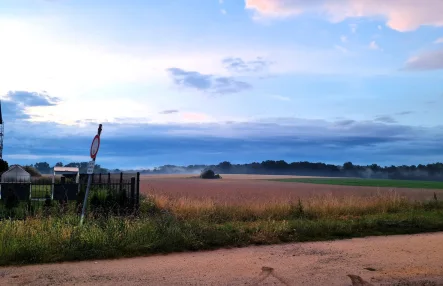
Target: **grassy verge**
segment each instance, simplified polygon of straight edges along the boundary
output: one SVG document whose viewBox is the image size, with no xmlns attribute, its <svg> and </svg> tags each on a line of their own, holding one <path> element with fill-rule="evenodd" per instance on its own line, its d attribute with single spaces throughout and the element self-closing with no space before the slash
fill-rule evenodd
<svg viewBox="0 0 443 286">
<path fill-rule="evenodd" d="M 216 205 L 207 201 L 193 202 L 185 199 L 170 201 L 163 197 L 150 198 L 143 201 L 140 216 L 131 218 L 115 217 L 94 217 L 90 216 L 83 227 L 78 227 L 78 216 L 72 214 L 19 220 L 0 221 L 0 265 L 40 263 L 75 260 L 113 258 L 182 251 L 208 250 L 223 247 L 235 247 L 256 244 L 272 244 L 286 242 L 314 241 L 389 234 L 407 234 L 424 232 L 443 231 L 443 203 L 437 200 L 426 202 L 412 202 L 392 194 L 388 196 L 381 196 L 359 200 L 355 199 L 335 199 L 328 197 L 302 201 L 263 205 L 249 204 L 242 206 Z"/>
<path fill-rule="evenodd" d="M 433 181 L 404 180 L 377 179 L 346 178 L 288 178 L 286 179 L 271 179 L 272 181 L 289 182 L 320 184 L 338 185 L 357 186 L 383 187 L 400 188 L 407 188 L 430 189 L 443 189 L 443 182 Z"/>
</svg>

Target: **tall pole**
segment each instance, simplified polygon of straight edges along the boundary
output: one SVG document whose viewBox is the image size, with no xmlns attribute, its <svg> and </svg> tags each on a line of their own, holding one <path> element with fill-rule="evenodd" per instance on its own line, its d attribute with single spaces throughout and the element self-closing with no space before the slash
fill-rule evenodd
<svg viewBox="0 0 443 286">
<path fill-rule="evenodd" d="M 88 174 L 88 179 L 86 191 L 82 208 L 82 212 L 81 216 L 80 225 L 83 225 L 84 218 L 86 210 L 87 202 L 90 188 L 93 171 L 92 170 L 92 174 Z M 99 124 L 97 135 L 100 136 L 102 129 L 102 124 Z M 96 158 L 95 155 L 92 159 L 92 160 L 94 163 L 94 168 L 95 166 L 95 162 Z M 98 153 L 98 150 L 97 151 Z"/>
</svg>

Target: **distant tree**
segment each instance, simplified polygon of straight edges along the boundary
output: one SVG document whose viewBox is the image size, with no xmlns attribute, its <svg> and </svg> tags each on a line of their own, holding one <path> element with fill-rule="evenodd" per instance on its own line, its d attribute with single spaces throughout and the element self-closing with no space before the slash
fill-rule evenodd
<svg viewBox="0 0 443 286">
<path fill-rule="evenodd" d="M 61 162 L 57 162 L 55 165 L 55 167 L 63 167 L 63 163 Z"/>
<path fill-rule="evenodd" d="M 8 170 L 9 168 L 8 162 L 2 159 L 0 159 L 0 173 L 2 173 Z"/>
<path fill-rule="evenodd" d="M 347 162 L 343 164 L 343 170 L 348 171 L 354 170 L 354 164 L 353 166 L 352 162 Z"/>
<path fill-rule="evenodd" d="M 40 172 L 35 168 L 32 166 L 24 166 L 24 168 L 31 176 L 32 177 L 40 177 L 42 176 Z"/>
<path fill-rule="evenodd" d="M 232 164 L 230 162 L 226 161 L 219 163 L 217 166 L 220 171 L 221 172 L 225 173 L 229 173 L 232 168 Z"/>
<path fill-rule="evenodd" d="M 49 174 L 51 172 L 51 168 L 49 164 L 46 162 L 39 162 L 35 164 L 34 167 L 36 169 L 42 174 Z"/>
</svg>

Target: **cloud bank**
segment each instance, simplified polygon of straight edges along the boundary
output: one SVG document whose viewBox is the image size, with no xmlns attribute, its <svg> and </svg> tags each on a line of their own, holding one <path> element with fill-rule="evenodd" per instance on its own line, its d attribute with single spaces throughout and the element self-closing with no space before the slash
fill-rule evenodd
<svg viewBox="0 0 443 286">
<path fill-rule="evenodd" d="M 428 0 L 424 1 L 408 0 L 395 1 L 377 0 L 313 0 L 309 1 L 299 0 L 245 0 L 245 8 L 257 12 L 259 16 L 270 17 L 283 17 L 296 16 L 305 13 L 314 13 L 324 15 L 332 22 L 340 22 L 350 18 L 366 17 L 385 20 L 387 26 L 394 30 L 401 32 L 405 32 L 415 30 L 422 26 L 443 26 L 443 1 L 437 0 Z"/>
</svg>

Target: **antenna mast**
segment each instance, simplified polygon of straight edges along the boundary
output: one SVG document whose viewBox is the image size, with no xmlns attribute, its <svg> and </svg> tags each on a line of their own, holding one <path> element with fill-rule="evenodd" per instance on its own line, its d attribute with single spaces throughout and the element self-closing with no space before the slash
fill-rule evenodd
<svg viewBox="0 0 443 286">
<path fill-rule="evenodd" d="M 0 159 L 2 159 L 3 151 L 3 145 L 4 129 L 4 124 L 2 116 L 1 105 L 1 100 L 0 102 Z"/>
</svg>

